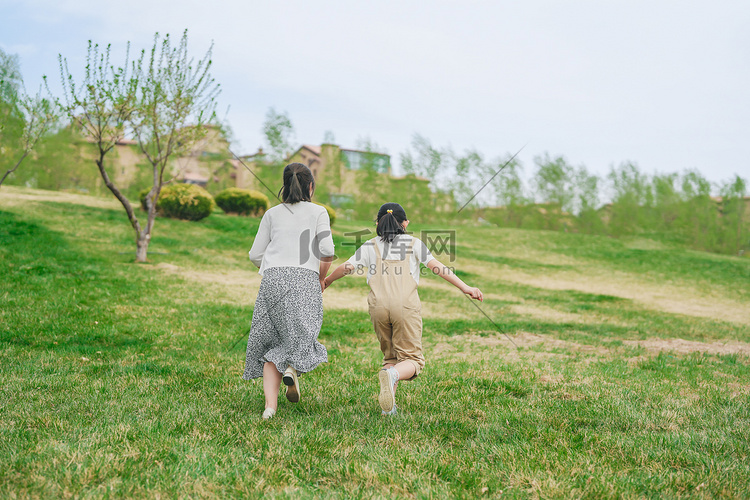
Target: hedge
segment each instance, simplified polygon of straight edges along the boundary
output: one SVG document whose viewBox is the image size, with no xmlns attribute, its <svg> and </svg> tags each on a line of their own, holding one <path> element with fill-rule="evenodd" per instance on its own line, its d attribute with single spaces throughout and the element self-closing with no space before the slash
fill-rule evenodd
<svg viewBox="0 0 750 500">
<path fill-rule="evenodd" d="M 216 195 L 215 200 L 216 204 L 226 213 L 255 216 L 262 216 L 269 207 L 269 198 L 262 193 L 257 191 L 237 188 L 227 188 Z"/>
</svg>

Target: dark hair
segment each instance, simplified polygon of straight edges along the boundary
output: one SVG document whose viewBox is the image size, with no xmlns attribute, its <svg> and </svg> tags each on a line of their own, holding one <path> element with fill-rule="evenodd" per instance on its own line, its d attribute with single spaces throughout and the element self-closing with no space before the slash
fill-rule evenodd
<svg viewBox="0 0 750 500">
<path fill-rule="evenodd" d="M 406 233 L 402 223 L 407 220 L 405 211 L 401 205 L 397 203 L 385 203 L 380 208 L 377 215 L 377 234 L 384 241 L 389 243 L 392 242 L 396 235 Z"/>
<path fill-rule="evenodd" d="M 284 168 L 283 175 L 283 187 L 279 190 L 279 195 L 284 203 L 293 204 L 302 201 L 311 201 L 310 186 L 315 190 L 315 183 L 314 178 L 309 168 L 305 165 L 301 163 L 290 163 Z"/>
</svg>

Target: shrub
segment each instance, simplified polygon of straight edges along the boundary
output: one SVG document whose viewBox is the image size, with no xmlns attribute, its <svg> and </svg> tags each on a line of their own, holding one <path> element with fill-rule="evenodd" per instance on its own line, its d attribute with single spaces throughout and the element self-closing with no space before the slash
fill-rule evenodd
<svg viewBox="0 0 750 500">
<path fill-rule="evenodd" d="M 214 205 L 214 201 L 211 195 L 204 189 L 196 185 L 190 184 L 172 184 L 164 187 L 161 192 L 157 205 L 158 214 L 169 217 L 186 220 L 200 220 L 210 215 Z"/>
<path fill-rule="evenodd" d="M 261 192 L 236 188 L 227 188 L 216 195 L 215 200 L 216 204 L 226 213 L 235 213 L 241 215 L 262 216 L 269 207 L 269 199 Z"/>
<path fill-rule="evenodd" d="M 333 226 L 336 219 L 336 211 L 331 207 L 322 203 L 314 202 L 316 204 L 321 206 L 325 208 L 328 213 L 330 219 L 330 223 L 332 227 Z"/>
</svg>

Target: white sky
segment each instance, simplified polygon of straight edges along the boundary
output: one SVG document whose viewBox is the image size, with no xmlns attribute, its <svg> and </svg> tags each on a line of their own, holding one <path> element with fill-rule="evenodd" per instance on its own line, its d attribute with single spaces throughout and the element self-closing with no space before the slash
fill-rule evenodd
<svg viewBox="0 0 750 500">
<path fill-rule="evenodd" d="M 74 74 L 83 69 L 87 40 L 112 44 L 117 54 L 130 40 L 136 48 L 148 47 L 155 31 L 178 36 L 188 28 L 191 52 L 200 57 L 214 40 L 214 75 L 222 86 L 220 114 L 230 105 L 228 119 L 235 133 L 237 153 L 253 153 L 263 141 L 261 129 L 268 107 L 288 112 L 295 126 L 297 143 L 319 144 L 329 129 L 341 146 L 354 148 L 358 139 L 368 137 L 393 156 L 395 165 L 415 132 L 459 152 L 475 147 L 490 159 L 513 152 L 528 143 L 520 157 L 530 175 L 534 157 L 548 151 L 601 175 L 624 160 L 634 161 L 647 172 L 673 172 L 695 167 L 713 182 L 729 179 L 735 173 L 750 178 L 750 4 L 747 0 L 715 1 L 664 0 L 490 1 L 456 0 L 355 2 L 335 0 L 268 2 L 253 1 L 137 0 L 116 3 L 103 0 L 0 0 L 0 48 L 19 55 L 27 88 L 34 89 L 45 73 L 58 82 L 57 53 L 66 57 Z"/>
</svg>

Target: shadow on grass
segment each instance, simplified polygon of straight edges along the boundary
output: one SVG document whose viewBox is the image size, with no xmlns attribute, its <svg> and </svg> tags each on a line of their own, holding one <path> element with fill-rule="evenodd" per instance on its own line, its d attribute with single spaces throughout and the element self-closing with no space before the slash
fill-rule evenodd
<svg viewBox="0 0 750 500">
<path fill-rule="evenodd" d="M 112 304 L 112 297 L 118 297 L 119 301 L 138 300 L 140 293 L 132 279 L 128 279 L 127 272 L 112 270 L 112 264 L 94 253 L 73 249 L 63 234 L 26 220 L 16 214 L 0 211 L 0 239 L 3 243 L 0 264 L 0 286 L 11 293 L 0 294 L 0 307 L 3 311 L 0 327 L 0 342 L 17 346 L 85 352 L 91 347 L 111 349 L 149 345 L 154 337 L 149 333 L 126 329 L 125 335 L 115 328 L 117 317 L 115 310 L 118 304 Z"/>
</svg>

